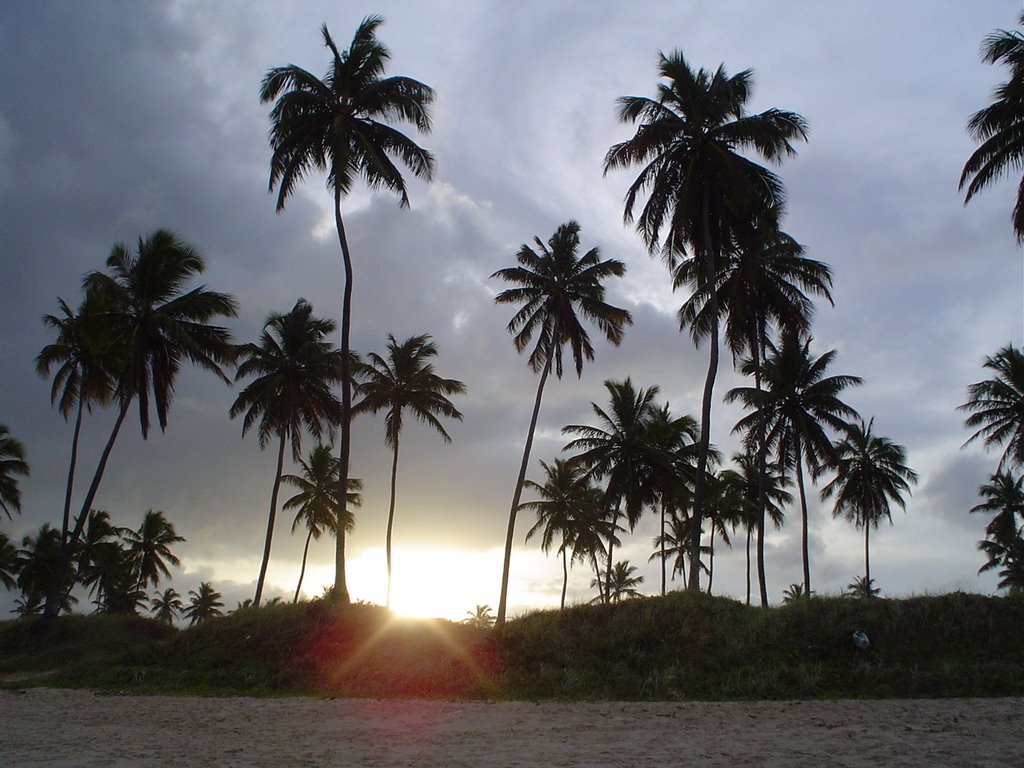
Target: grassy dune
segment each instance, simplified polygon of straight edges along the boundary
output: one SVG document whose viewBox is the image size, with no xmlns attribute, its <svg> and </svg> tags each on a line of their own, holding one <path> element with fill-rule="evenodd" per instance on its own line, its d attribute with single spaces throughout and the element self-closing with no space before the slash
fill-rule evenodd
<svg viewBox="0 0 1024 768">
<path fill-rule="evenodd" d="M 0 685 L 10 688 L 36 684 L 140 692 L 276 695 L 405 696 L 584 699 L 766 699 L 854 697 L 960 697 L 1024 695 L 1024 597 L 993 598 L 959 593 L 901 600 L 818 598 L 764 611 L 726 599 L 677 593 L 666 597 L 534 613 L 509 622 L 503 635 L 441 620 L 391 620 L 382 608 L 362 604 L 334 610 L 320 601 L 243 610 L 184 631 L 136 616 L 76 616 L 61 618 L 52 628 L 38 633 L 22 620 L 0 622 Z M 860 629 L 872 640 L 868 651 L 856 648 L 851 632 Z"/>
</svg>

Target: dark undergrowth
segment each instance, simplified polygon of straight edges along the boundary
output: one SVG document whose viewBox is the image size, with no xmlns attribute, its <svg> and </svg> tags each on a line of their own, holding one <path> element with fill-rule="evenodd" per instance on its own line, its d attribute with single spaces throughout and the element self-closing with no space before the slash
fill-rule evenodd
<svg viewBox="0 0 1024 768">
<path fill-rule="evenodd" d="M 182 631 L 136 616 L 68 616 L 39 631 L 27 620 L 0 622 L 0 686 L 8 688 L 42 685 L 147 693 L 545 699 L 688 700 L 1017 696 L 1024 695 L 1024 597 L 995 598 L 960 593 L 895 600 L 879 599 L 815 598 L 764 611 L 726 599 L 676 592 L 666 597 L 534 613 L 512 620 L 501 634 L 444 620 L 395 620 L 381 607 L 358 604 L 335 608 L 322 601 L 244 609 Z M 851 636 L 857 629 L 869 636 L 870 648 L 858 649 Z"/>
</svg>

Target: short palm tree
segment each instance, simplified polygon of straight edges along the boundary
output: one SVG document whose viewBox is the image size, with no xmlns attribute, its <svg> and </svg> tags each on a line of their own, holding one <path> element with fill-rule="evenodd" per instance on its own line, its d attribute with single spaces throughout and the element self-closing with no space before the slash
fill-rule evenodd
<svg viewBox="0 0 1024 768">
<path fill-rule="evenodd" d="M 604 583 L 603 588 L 600 582 L 600 576 L 592 582 L 591 586 L 598 586 L 604 596 L 604 601 L 610 603 L 617 603 L 626 598 L 640 597 L 639 585 L 644 581 L 644 577 L 634 575 L 638 569 L 626 560 L 615 563 Z"/>
<path fill-rule="evenodd" d="M 395 510 L 400 436 L 405 412 L 434 429 L 448 443 L 451 439 L 438 417 L 462 420 L 462 415 L 449 400 L 448 396 L 465 393 L 465 386 L 461 381 L 443 378 L 435 373 L 431 359 L 437 356 L 437 347 L 429 335 L 412 336 L 399 345 L 389 333 L 387 359 L 371 352 L 366 365 L 360 370 L 360 402 L 354 406 L 353 413 L 386 411 L 385 424 L 385 442 L 393 451 L 391 474 L 389 511 L 385 540 L 387 571 L 386 608 L 390 606 L 390 592 L 392 568 L 392 538 Z"/>
<path fill-rule="evenodd" d="M 765 517 L 777 530 L 782 526 L 784 518 L 783 507 L 792 503 L 792 496 L 787 489 L 789 483 L 782 468 L 777 464 L 764 462 L 764 471 L 759 471 L 760 459 L 750 452 L 732 454 L 732 459 L 742 480 L 742 503 L 738 523 L 746 531 L 746 604 L 751 605 L 751 538 L 753 533 L 763 531 Z M 760 586 L 766 588 L 763 557 L 763 537 L 759 542 L 758 571 Z M 765 596 L 762 608 L 767 604 Z"/>
<path fill-rule="evenodd" d="M 271 191 L 278 188 L 277 209 L 280 213 L 299 182 L 312 170 L 327 171 L 327 186 L 333 196 L 336 229 L 342 253 L 345 276 L 341 311 L 342 413 L 340 448 L 340 485 L 347 488 L 350 460 L 350 423 L 352 399 L 350 358 L 350 340 L 353 267 L 340 204 L 361 177 L 371 190 L 386 189 L 399 195 L 402 208 L 410 205 L 405 182 L 394 162 L 395 158 L 420 178 L 430 180 L 434 171 L 434 157 L 389 123 L 406 121 L 425 134 L 431 127 L 428 109 L 434 98 L 433 89 L 406 76 L 383 76 L 391 54 L 375 35 L 384 19 L 372 14 L 361 21 L 348 48 L 339 52 L 325 24 L 321 28 L 324 43 L 331 53 L 331 61 L 323 80 L 295 65 L 271 68 L 263 78 L 259 95 L 262 103 L 275 102 L 270 114 L 270 143 L 272 151 L 269 185 Z M 344 534 L 337 536 L 334 596 L 342 602 L 349 602 L 344 563 Z M 342 496 L 338 520 L 344 520 L 347 507 Z"/>
<path fill-rule="evenodd" d="M 334 457 L 330 446 L 320 445 L 311 451 L 308 460 L 299 459 L 302 475 L 283 475 L 281 480 L 299 489 L 296 494 L 284 502 L 282 509 L 286 511 L 297 510 L 291 529 L 293 534 L 300 524 L 304 524 L 307 532 L 299 578 L 293 602 L 297 602 L 302 586 L 311 538 L 318 540 L 325 531 L 336 537 L 340 461 Z M 361 507 L 362 499 L 361 494 L 362 484 L 359 479 L 349 478 L 348 486 L 345 527 L 347 532 L 351 532 L 355 525 L 355 517 L 350 508 Z"/>
<path fill-rule="evenodd" d="M 473 611 L 466 611 L 467 617 L 463 621 L 463 623 L 483 629 L 488 629 L 493 627 L 495 620 L 491 612 L 491 607 L 485 604 L 480 606 L 478 603 Z"/>
<path fill-rule="evenodd" d="M 149 436 L 151 399 L 161 430 L 166 428 L 175 382 L 185 361 L 210 371 L 225 382 L 230 382 L 220 366 L 234 361 L 235 350 L 228 329 L 211 324 L 213 319 L 237 315 L 236 301 L 226 294 L 210 291 L 201 286 L 187 290 L 187 283 L 206 269 L 200 251 L 166 230 L 159 230 L 139 242 L 134 253 L 124 244 L 116 244 L 106 262 L 109 273 L 91 272 L 84 277 L 85 294 L 94 295 L 104 309 L 101 319 L 113 349 L 111 353 L 118 363 L 115 397 L 119 407 L 114 426 L 106 443 L 72 531 L 62 550 L 61 570 L 67 572 L 79 538 L 93 504 L 119 431 L 132 403 L 137 400 L 142 435 Z M 45 615 L 47 622 L 56 616 L 56 593 L 48 595 Z"/>
<path fill-rule="evenodd" d="M 545 382 L 552 371 L 561 379 L 563 371 L 563 347 L 569 346 L 578 378 L 581 374 L 584 360 L 593 361 L 594 350 L 582 321 L 592 322 L 611 344 L 618 345 L 621 341 L 624 327 L 632 323 L 631 314 L 604 301 L 605 289 L 603 282 L 611 277 L 621 277 L 625 272 L 625 264 L 615 259 L 602 260 L 596 246 L 579 257 L 580 227 L 574 220 L 560 225 L 546 244 L 535 236 L 536 250 L 528 244 L 522 244 L 516 256 L 519 266 L 499 270 L 491 275 L 517 286 L 503 291 L 494 298 L 497 303 L 522 305 L 506 326 L 519 353 L 525 350 L 536 340 L 528 360 L 529 368 L 541 374 L 511 506 L 505 546 L 501 589 L 496 624 L 499 629 L 504 626 L 515 521 L 525 480 Z"/>
<path fill-rule="evenodd" d="M 140 526 L 137 530 L 126 529 L 123 536 L 137 576 L 137 587 L 144 590 L 148 585 L 157 586 L 160 580 L 161 575 L 171 577 L 169 566 L 180 566 L 180 558 L 171 551 L 171 546 L 185 541 L 184 537 L 177 535 L 174 525 L 166 517 L 162 511 L 147 510 Z"/>
<path fill-rule="evenodd" d="M 741 153 L 751 150 L 773 164 L 795 153 L 792 141 L 806 139 L 806 123 L 799 114 L 773 108 L 757 114 L 745 113 L 753 82 L 753 73 L 748 69 L 730 77 L 722 65 L 716 71 L 694 70 L 681 52 L 660 53 L 658 99 L 630 96 L 618 100 L 620 121 L 640 125 L 632 138 L 612 146 L 604 159 L 604 172 L 641 164 L 642 171 L 625 194 L 624 220 L 631 224 L 639 196 L 648 196 L 635 226 L 651 254 L 660 251 L 671 270 L 690 248 L 701 267 L 695 274 L 695 288 L 715 284 L 722 256 L 737 238 L 736 229 L 783 207 L 783 186 L 776 174 Z M 693 553 L 690 564 L 689 589 L 699 590 L 698 554 L 710 439 L 711 407 L 719 357 L 718 338 L 719 309 L 717 291 L 711 290 L 708 301 L 710 355 L 700 417 L 701 435 L 694 499 Z"/>
<path fill-rule="evenodd" d="M 869 532 L 871 528 L 877 529 L 881 520 L 886 519 L 892 524 L 890 501 L 905 510 L 904 494 L 911 494 L 910 484 L 917 482 L 917 475 L 905 462 L 905 449 L 886 438 L 873 433 L 873 418 L 866 423 L 862 422 L 845 425 L 843 439 L 836 444 L 831 466 L 837 476 L 820 490 L 822 501 L 835 497 L 833 516 L 843 516 L 856 527 L 864 529 L 865 584 L 871 585 L 869 550 Z"/>
<path fill-rule="evenodd" d="M 12 515 L 12 510 L 20 512 L 21 502 L 21 493 L 18 482 L 17 477 L 28 477 L 31 469 L 25 459 L 25 452 L 21 443 L 10 435 L 8 427 L 0 423 L 0 506 L 10 519 Z"/>
<path fill-rule="evenodd" d="M 978 572 L 1001 568 L 999 588 L 1007 587 L 1014 591 L 1024 590 L 1024 475 L 1016 476 L 1009 470 L 998 472 L 979 488 L 979 495 L 985 500 L 971 509 L 970 513 L 985 513 L 994 515 L 986 527 L 986 538 L 977 545 L 989 558 Z"/>
<path fill-rule="evenodd" d="M 803 471 L 805 463 L 815 477 L 834 456 L 834 448 L 826 429 L 842 433 L 849 420 L 857 416 L 856 412 L 839 398 L 843 389 L 863 383 L 859 377 L 847 375 L 826 376 L 836 356 L 834 349 L 816 358 L 810 353 L 811 338 L 802 339 L 792 332 L 784 332 L 780 346 L 771 349 L 763 367 L 763 392 L 751 387 L 734 388 L 727 393 L 726 402 L 740 400 L 750 412 L 737 423 L 733 430 L 751 435 L 763 431 L 768 450 L 786 470 L 794 472 L 801 505 L 802 531 L 803 588 L 806 595 L 811 593 L 808 540 L 808 516 Z M 742 366 L 742 373 L 750 375 L 752 371 L 749 361 Z"/>
<path fill-rule="evenodd" d="M 189 619 L 189 626 L 223 615 L 221 608 L 223 608 L 222 595 L 213 588 L 211 582 L 201 582 L 199 590 L 189 590 L 189 605 L 182 611 L 182 616 Z"/>
<path fill-rule="evenodd" d="M 49 594 L 56 594 L 56 604 L 59 610 L 68 612 L 77 600 L 71 593 L 72 580 L 69 572 L 60 572 L 61 558 L 61 542 L 60 531 L 45 523 L 35 536 L 24 535 L 16 557 L 17 586 L 22 593 L 22 615 L 37 613 L 44 609 L 44 602 Z"/>
<path fill-rule="evenodd" d="M 958 408 L 971 414 L 965 419 L 965 426 L 976 430 L 964 445 L 982 438 L 986 449 L 1007 444 L 998 466 L 999 471 L 1008 466 L 1024 466 L 1024 352 L 1011 344 L 999 350 L 994 357 L 986 357 L 984 367 L 995 372 L 993 377 L 970 385 L 968 389 L 968 401 Z"/>
<path fill-rule="evenodd" d="M 254 606 L 260 605 L 270 554 L 286 445 L 290 442 L 293 460 L 299 461 L 302 435 L 305 430 L 319 440 L 327 434 L 333 435 L 342 418 L 342 405 L 330 390 L 342 377 L 341 355 L 325 338 L 337 328 L 332 320 L 314 317 L 312 305 L 300 298 L 288 313 L 273 313 L 268 317 L 258 344 L 251 343 L 240 346 L 236 382 L 248 377 L 254 377 L 240 393 L 230 409 L 231 418 L 244 414 L 243 435 L 257 423 L 261 449 L 276 437 L 279 445 L 263 556 L 254 598 Z"/>
<path fill-rule="evenodd" d="M 993 103 L 972 115 L 968 123 L 968 132 L 980 144 L 965 163 L 959 182 L 959 190 L 966 186 L 965 205 L 981 190 L 1010 173 L 1018 171 L 1024 161 L 1024 64 L 1024 35 L 1017 31 L 999 30 L 986 37 L 982 45 L 982 61 L 992 64 L 1005 64 L 1009 69 L 1009 79 L 995 88 Z M 1013 229 L 1019 241 L 1024 240 L 1024 179 L 1019 185 L 1012 217 Z M 1018 22 L 1024 25 L 1024 13 Z"/>
<path fill-rule="evenodd" d="M 170 625 L 183 610 L 185 606 L 181 599 L 181 595 L 172 587 L 168 587 L 162 592 L 156 593 L 150 602 L 150 612 L 157 620 Z"/>
</svg>

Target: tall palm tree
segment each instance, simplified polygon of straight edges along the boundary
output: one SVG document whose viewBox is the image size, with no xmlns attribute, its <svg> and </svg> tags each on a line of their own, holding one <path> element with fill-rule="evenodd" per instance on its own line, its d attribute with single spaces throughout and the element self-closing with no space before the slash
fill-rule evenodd
<svg viewBox="0 0 1024 768">
<path fill-rule="evenodd" d="M 20 512 L 21 504 L 21 493 L 16 476 L 28 477 L 31 469 L 25 459 L 25 452 L 21 443 L 10 435 L 8 427 L 0 423 L 0 506 L 11 520 L 12 510 Z"/>
<path fill-rule="evenodd" d="M 918 476 L 905 462 L 905 449 L 887 438 L 873 434 L 873 418 L 866 423 L 862 422 L 845 425 L 843 439 L 835 445 L 835 455 L 831 465 L 837 476 L 821 489 L 821 500 L 835 497 L 833 516 L 842 515 L 856 527 L 864 529 L 865 584 L 871 586 L 869 551 L 869 532 L 871 528 L 877 529 L 881 520 L 886 519 L 892 524 L 890 501 L 905 510 L 906 505 L 903 495 L 911 492 L 910 484 L 917 482 Z"/>
<path fill-rule="evenodd" d="M 527 479 L 524 486 L 538 495 L 538 499 L 521 503 L 518 509 L 535 511 L 538 520 L 528 531 L 526 537 L 527 542 L 538 532 L 541 537 L 541 549 L 548 553 L 558 537 L 560 541 L 557 551 L 562 557 L 563 577 L 560 605 L 560 610 L 564 609 L 566 596 L 570 554 L 583 526 L 592 517 L 591 509 L 600 505 L 600 492 L 587 481 L 587 468 L 557 458 L 552 465 L 540 461 L 545 475 L 543 484 Z"/>
<path fill-rule="evenodd" d="M 45 315 L 42 321 L 57 332 L 56 340 L 42 349 L 36 360 L 36 372 L 43 377 L 49 376 L 52 366 L 57 366 L 51 390 L 51 403 L 57 403 L 61 415 L 67 420 L 72 411 L 76 412 L 65 495 L 62 528 L 62 541 L 66 540 L 69 531 L 72 498 L 79 442 L 84 410 L 90 411 L 94 402 L 105 406 L 113 397 L 114 375 L 108 357 L 112 347 L 102 334 L 102 324 L 97 322 L 101 309 L 95 295 L 87 295 L 76 314 L 63 299 L 58 299 L 59 315 Z"/>
<path fill-rule="evenodd" d="M 189 626 L 224 615 L 220 609 L 224 606 L 221 593 L 215 590 L 210 582 L 201 582 L 199 590 L 189 590 L 189 603 L 182 613 L 183 617 L 189 618 Z"/>
<path fill-rule="evenodd" d="M 764 528 L 764 518 L 768 519 L 776 529 L 781 528 L 784 518 L 783 506 L 792 503 L 792 495 L 786 489 L 789 483 L 780 464 L 764 462 L 762 471 L 760 458 L 748 452 L 733 454 L 732 459 L 742 480 L 742 507 L 738 522 L 746 531 L 746 604 L 750 606 L 751 594 L 751 536 L 755 531 L 760 535 Z M 763 564 L 763 537 L 760 541 L 758 572 L 761 589 L 767 588 Z M 763 453 L 759 446 L 757 454 Z"/>
<path fill-rule="evenodd" d="M 272 313 L 267 319 L 258 344 L 250 343 L 240 346 L 236 381 L 252 376 L 253 380 L 242 390 L 229 410 L 232 418 L 244 414 L 243 435 L 258 422 L 258 436 L 261 449 L 275 437 L 279 445 L 262 561 L 253 602 L 257 608 L 260 603 L 269 561 L 286 445 L 291 444 L 293 460 L 299 461 L 302 435 L 306 430 L 319 441 L 327 434 L 334 435 L 336 425 L 342 421 L 342 405 L 330 390 L 343 376 L 341 355 L 325 338 L 337 328 L 333 321 L 314 317 L 312 305 L 300 298 L 288 313 Z"/>
<path fill-rule="evenodd" d="M 150 600 L 150 612 L 156 619 L 169 625 L 172 624 L 177 617 L 183 610 L 185 606 L 181 599 L 181 595 L 172 587 L 168 587 L 163 592 L 159 592 Z"/>
<path fill-rule="evenodd" d="M 965 445 L 982 438 L 986 449 L 1006 444 L 997 470 L 1010 466 L 1024 466 L 1024 352 L 1010 344 L 1000 349 L 994 357 L 986 357 L 984 367 L 995 372 L 994 377 L 969 385 L 968 390 L 968 401 L 958 408 L 971 414 L 965 420 L 965 427 L 978 428 L 965 443 Z"/>
<path fill-rule="evenodd" d="M 689 328 L 695 342 L 709 335 L 717 320 L 712 311 L 712 299 L 717 300 L 717 311 L 725 316 L 724 336 L 734 361 L 746 352 L 751 360 L 755 389 L 761 393 L 761 370 L 770 338 L 784 328 L 802 335 L 808 332 L 814 307 L 808 295 L 820 296 L 831 302 L 831 271 L 827 264 L 804 257 L 804 247 L 778 228 L 778 211 L 773 209 L 750 225 L 737 228 L 734 247 L 725 251 L 714 283 L 700 281 L 702 266 L 696 256 L 682 260 L 674 274 L 674 288 L 689 284 L 698 286 L 679 311 L 680 329 Z M 759 486 L 757 498 L 757 553 L 759 589 L 762 607 L 767 607 L 768 599 L 764 563 L 765 514 L 768 503 L 765 488 Z M 757 447 L 757 460 L 761 470 L 760 477 L 767 477 L 767 453 L 764 436 L 759 430 L 751 435 Z"/>
<path fill-rule="evenodd" d="M 605 506 L 611 511 L 613 528 L 617 525 L 620 514 L 624 511 L 630 532 L 634 529 L 645 505 L 653 504 L 656 498 L 656 483 L 672 460 L 651 438 L 651 419 L 655 410 L 654 399 L 659 391 L 657 386 L 636 390 L 629 378 L 623 381 L 605 380 L 604 385 L 610 396 L 610 406 L 608 412 L 593 402 L 592 407 L 600 426 L 570 425 L 563 428 L 563 434 L 577 436 L 565 446 L 563 450 L 579 452 L 570 460 L 586 468 L 586 478 L 605 481 Z M 610 583 L 613 564 L 613 546 L 610 542 L 607 557 L 605 584 Z"/>
<path fill-rule="evenodd" d="M 617 345 L 621 342 L 624 326 L 632 323 L 630 313 L 605 302 L 603 281 L 611 277 L 621 277 L 625 272 L 625 264 L 615 259 L 602 260 L 596 246 L 579 257 L 580 229 L 578 222 L 570 221 L 559 226 L 546 244 L 535 236 L 536 251 L 529 244 L 522 244 L 516 256 L 519 266 L 502 269 L 491 274 L 516 286 L 503 291 L 494 298 L 497 303 L 522 305 L 506 326 L 519 353 L 528 348 L 536 335 L 536 341 L 527 363 L 540 377 L 518 477 L 513 495 L 505 544 L 502 581 L 496 624 L 498 630 L 504 626 L 507 606 L 507 594 L 515 521 L 525 480 L 545 383 L 552 370 L 560 380 L 563 372 L 562 347 L 569 346 L 577 374 L 581 376 L 584 360 L 593 361 L 594 350 L 582 320 L 592 322 L 611 344 Z"/>
<path fill-rule="evenodd" d="M 659 55 L 658 99 L 630 96 L 618 99 L 620 121 L 640 125 L 632 138 L 611 146 L 604 160 L 604 172 L 642 164 L 642 171 L 626 192 L 623 215 L 627 224 L 634 220 L 634 209 L 641 195 L 648 196 L 635 226 L 652 254 L 659 250 L 671 270 L 689 247 L 703 268 L 696 274 L 696 287 L 714 285 L 721 257 L 735 239 L 736 228 L 773 210 L 782 210 L 783 184 L 773 172 L 742 154 L 751 150 L 773 164 L 795 153 L 792 141 L 806 139 L 806 123 L 799 114 L 773 108 L 757 114 L 745 113 L 753 82 L 751 69 L 729 76 L 722 65 L 713 73 L 701 68 L 695 71 L 679 51 Z M 709 363 L 700 415 L 701 437 L 694 500 L 693 553 L 690 564 L 689 589 L 699 590 L 699 548 L 705 477 L 710 446 L 711 407 L 718 362 L 718 322 L 720 314 L 716 290 L 709 293 Z"/>
<path fill-rule="evenodd" d="M 750 412 L 737 423 L 734 430 L 752 435 L 763 429 L 766 445 L 777 461 L 794 474 L 801 504 L 802 530 L 803 590 L 811 595 L 808 542 L 808 516 L 803 471 L 804 464 L 815 477 L 834 456 L 834 448 L 825 428 L 841 433 L 849 420 L 857 417 L 856 411 L 838 398 L 843 389 L 863 383 L 859 377 L 847 375 L 825 376 L 836 355 L 835 349 L 815 358 L 810 351 L 811 338 L 802 339 L 792 332 L 786 331 L 778 347 L 772 347 L 762 369 L 764 389 L 760 392 L 750 387 L 734 388 L 727 393 L 726 402 L 740 400 Z M 741 368 L 745 375 L 753 374 L 749 360 Z"/>
<path fill-rule="evenodd" d="M 973 114 L 968 123 L 968 132 L 980 145 L 967 160 L 959 181 L 960 191 L 966 186 L 965 205 L 981 190 L 1008 174 L 1019 170 L 1024 159 L 1024 149 L 1021 139 L 1024 134 L 1024 42 L 1024 35 L 1017 31 L 999 30 L 987 36 L 982 43 L 982 61 L 991 64 L 1005 64 L 1010 70 L 1008 80 L 995 88 L 993 103 Z M 1019 184 L 1012 218 L 1013 229 L 1019 241 L 1024 240 L 1024 179 Z M 1024 25 L 1024 13 L 1018 22 Z"/>
<path fill-rule="evenodd" d="M 159 583 L 161 574 L 170 578 L 170 566 L 180 566 L 180 558 L 171 551 L 172 545 L 186 541 L 184 537 L 177 535 L 174 525 L 166 517 L 162 511 L 147 510 L 140 526 L 137 530 L 126 529 L 123 536 L 137 576 L 137 587 L 144 590 L 150 583 L 155 587 Z"/>
<path fill-rule="evenodd" d="M 979 542 L 979 548 L 989 557 L 978 573 L 1001 567 L 999 588 L 1009 587 L 1011 591 L 1024 591 L 1024 475 L 1016 476 L 1009 470 L 996 472 L 987 483 L 979 487 L 979 494 L 986 500 L 971 509 L 971 513 L 995 514 L 986 527 L 986 539 Z"/>
<path fill-rule="evenodd" d="M 298 509 L 291 530 L 293 534 L 300 524 L 304 524 L 307 532 L 299 578 L 293 602 L 297 602 L 304 576 L 311 538 L 318 540 L 325 531 L 336 537 L 340 461 L 333 456 L 331 446 L 319 445 L 310 452 L 308 461 L 300 459 L 301 475 L 283 475 L 281 480 L 298 488 L 299 492 L 284 502 L 282 509 L 286 511 Z M 347 532 L 351 532 L 355 525 L 355 516 L 349 507 L 359 507 L 362 503 L 362 481 L 349 477 L 348 486 L 345 526 Z"/>
<path fill-rule="evenodd" d="M 228 329 L 210 324 L 215 318 L 236 316 L 237 304 L 229 295 L 207 290 L 203 285 L 186 291 L 188 282 L 206 269 L 201 252 L 167 230 L 158 230 L 145 239 L 141 238 L 134 253 L 125 244 L 116 244 L 106 262 L 109 273 L 91 272 L 84 277 L 85 294 L 94 294 L 104 309 L 101 320 L 115 350 L 111 351 L 119 366 L 114 394 L 119 406 L 113 429 L 105 445 L 72 532 L 62 549 L 61 570 L 66 572 L 97 493 L 117 436 L 132 403 L 137 400 L 142 434 L 145 439 L 149 434 L 151 397 L 160 429 L 165 430 L 175 382 L 184 361 L 204 368 L 229 384 L 221 366 L 233 361 L 235 353 Z M 44 615 L 47 622 L 56 616 L 56 592 L 48 596 Z"/>
<path fill-rule="evenodd" d="M 371 190 L 386 189 L 399 195 L 401 207 L 410 206 L 405 181 L 392 158 L 396 158 L 419 178 L 432 179 L 435 164 L 433 156 L 388 123 L 395 121 L 410 123 L 421 132 L 428 133 L 431 125 L 428 109 L 434 98 L 433 90 L 419 81 L 400 76 L 383 77 L 391 53 L 375 36 L 384 19 L 373 14 L 362 20 L 347 50 L 339 51 L 324 24 L 321 29 L 324 43 L 331 53 L 331 61 L 323 80 L 296 65 L 289 65 L 268 69 L 260 88 L 261 103 L 275 102 L 270 114 L 270 145 L 272 150 L 269 189 L 278 188 L 277 211 L 281 212 L 297 184 L 312 170 L 327 172 L 327 186 L 333 196 L 336 228 L 343 258 L 344 278 L 341 320 L 342 379 L 342 413 L 340 448 L 340 486 L 347 487 L 350 462 L 351 370 L 349 361 L 353 267 L 340 204 L 361 177 Z M 349 601 L 344 564 L 344 524 L 338 524 L 334 597 L 343 602 Z M 342 495 L 338 521 L 346 519 L 346 501 Z"/>
<path fill-rule="evenodd" d="M 361 369 L 360 402 L 353 407 L 353 414 L 386 410 L 385 442 L 393 451 L 391 475 L 389 511 L 386 533 L 386 553 L 387 573 L 386 608 L 390 606 L 390 591 L 392 568 L 392 538 L 396 499 L 399 444 L 404 414 L 407 410 L 415 419 L 433 428 L 448 443 L 451 439 L 438 417 L 462 419 L 462 415 L 449 400 L 447 396 L 465 393 L 466 387 L 461 381 L 443 378 L 435 373 L 431 359 L 437 355 L 438 349 L 429 335 L 412 336 L 399 345 L 389 333 L 387 359 L 373 353 L 369 355 L 367 364 Z"/>
</svg>

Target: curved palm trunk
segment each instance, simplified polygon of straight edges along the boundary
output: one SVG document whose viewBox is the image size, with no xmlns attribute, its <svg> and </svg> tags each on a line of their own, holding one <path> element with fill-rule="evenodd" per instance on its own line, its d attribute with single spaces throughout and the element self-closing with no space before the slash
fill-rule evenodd
<svg viewBox="0 0 1024 768">
<path fill-rule="evenodd" d="M 713 519 L 710 528 L 709 555 L 709 565 L 708 574 L 707 595 L 711 596 L 714 571 L 714 556 L 715 534 L 715 525 Z"/>
<path fill-rule="evenodd" d="M 95 473 L 70 537 L 61 548 L 61 554 L 56 577 L 46 597 L 43 614 L 39 621 L 44 626 L 52 622 L 59 612 L 62 587 L 68 580 L 72 557 L 82 534 L 91 507 L 98 491 L 111 452 L 131 403 L 131 397 L 121 405 L 115 424 L 102 453 Z"/>
<path fill-rule="evenodd" d="M 764 545 L 766 521 L 766 486 L 767 445 L 764 420 L 759 418 L 757 428 L 757 472 L 758 476 L 757 523 L 757 569 L 761 608 L 768 608 L 768 603 L 764 555 Z M 763 392 L 761 375 L 762 357 L 764 353 L 766 334 L 764 323 L 761 322 L 759 330 L 753 340 L 755 388 L 759 409 L 763 407 Z M 748 605 L 749 603 L 749 586 L 748 588 Z"/>
<path fill-rule="evenodd" d="M 77 462 L 78 447 L 83 415 L 83 409 L 84 401 L 80 395 L 78 403 L 75 425 L 73 436 L 71 454 L 67 480 L 62 524 L 61 543 L 62 548 L 66 545 L 70 524 L 70 509 L 72 500 L 74 480 Z"/>
<path fill-rule="evenodd" d="M 284 433 L 282 431 L 280 438 L 277 466 L 270 504 L 270 509 L 263 556 L 252 607 L 259 607 L 264 586 L 265 578 L 269 563 L 274 526 L 276 517 L 277 503 L 283 467 L 283 462 L 286 442 Z"/>
<path fill-rule="evenodd" d="M 538 387 L 521 465 L 513 498 L 509 516 L 504 555 L 502 579 L 498 610 L 495 625 L 497 629 L 503 628 L 506 620 L 507 598 L 511 555 L 514 538 L 514 529 L 517 510 L 519 505 L 528 465 L 542 398 L 543 389 L 551 368 L 552 361 L 549 353 Z"/>
<path fill-rule="evenodd" d="M 293 604 L 297 603 L 300 593 L 306 567 L 308 551 L 312 535 L 312 529 L 307 532 L 307 537 L 305 542 L 300 573 L 296 590 L 293 600 Z"/>
<path fill-rule="evenodd" d="M 336 227 L 342 252 L 345 278 L 344 283 L 341 324 L 342 386 L 342 415 L 340 441 L 339 504 L 337 526 L 335 578 L 333 596 L 336 601 L 345 604 L 351 602 L 347 586 L 345 563 L 345 545 L 346 541 L 345 524 L 347 517 L 347 492 L 350 466 L 351 410 L 352 401 L 350 359 L 350 335 L 353 274 L 351 258 L 341 213 L 341 189 L 336 187 L 334 193 Z"/>
<path fill-rule="evenodd" d="M 803 478 L 801 444 L 800 438 L 796 437 L 795 441 L 796 465 L 796 474 L 800 500 L 802 517 L 802 557 L 805 596 L 809 597 L 811 593 L 809 564 L 808 531 L 808 513 Z"/>
<path fill-rule="evenodd" d="M 604 604 L 608 602 L 606 586 L 603 581 L 600 566 L 596 556 L 592 558 L 592 562 L 595 572 L 600 601 Z"/>
<path fill-rule="evenodd" d="M 387 573 L 386 596 L 386 608 L 390 608 L 390 594 L 392 575 L 392 536 L 395 511 L 398 461 L 399 457 L 399 442 L 396 434 L 391 474 L 390 499 L 389 512 L 386 531 L 386 553 Z"/>
<path fill-rule="evenodd" d="M 563 564 L 563 584 L 561 593 L 560 610 L 564 610 L 565 604 L 565 599 L 567 590 L 568 568 L 568 560 L 565 543 L 563 538 L 562 554 Z"/>
</svg>

